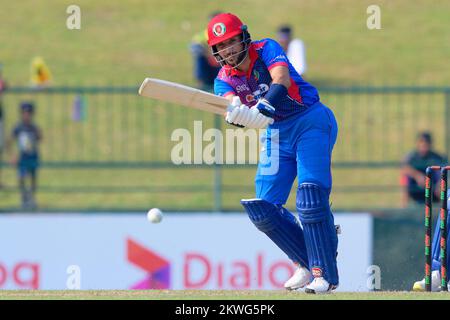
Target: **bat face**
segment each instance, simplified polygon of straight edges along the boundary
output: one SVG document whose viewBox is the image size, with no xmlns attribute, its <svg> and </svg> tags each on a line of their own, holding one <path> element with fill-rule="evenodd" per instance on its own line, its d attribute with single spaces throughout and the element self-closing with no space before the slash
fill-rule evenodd
<svg viewBox="0 0 450 320">
<path fill-rule="evenodd" d="M 226 98 L 222 97 L 194 88 L 176 83 L 158 79 L 150 78 L 146 78 L 143 82 L 139 89 L 139 95 L 150 98 L 162 101 L 176 104 L 217 114 L 223 115 L 226 111 L 227 107 L 230 103 Z"/>
</svg>

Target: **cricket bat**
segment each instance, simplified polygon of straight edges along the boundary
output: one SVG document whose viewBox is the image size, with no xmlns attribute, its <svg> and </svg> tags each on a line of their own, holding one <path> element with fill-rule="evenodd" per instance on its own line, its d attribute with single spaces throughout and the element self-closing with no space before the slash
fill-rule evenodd
<svg viewBox="0 0 450 320">
<path fill-rule="evenodd" d="M 146 97 L 155 99 L 205 111 L 221 115 L 225 113 L 230 102 L 228 99 L 198 89 L 172 82 L 153 78 L 146 78 L 141 85 L 139 89 L 139 95 Z"/>
</svg>

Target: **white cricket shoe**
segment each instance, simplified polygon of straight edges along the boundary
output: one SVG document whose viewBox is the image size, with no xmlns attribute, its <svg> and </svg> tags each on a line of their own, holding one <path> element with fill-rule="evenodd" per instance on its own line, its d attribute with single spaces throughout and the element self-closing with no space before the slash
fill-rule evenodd
<svg viewBox="0 0 450 320">
<path fill-rule="evenodd" d="M 293 276 L 285 282 L 284 287 L 288 290 L 296 290 L 302 288 L 311 282 L 312 276 L 311 272 L 306 268 L 301 266 L 298 266 Z"/>
<path fill-rule="evenodd" d="M 441 285 L 440 287 L 441 281 L 440 271 L 436 270 L 432 271 L 431 284 L 431 288 L 432 292 L 439 292 L 441 289 Z M 416 281 L 413 286 L 413 291 L 423 292 L 426 288 L 425 287 L 425 279 L 420 280 L 422 281 Z"/>
<path fill-rule="evenodd" d="M 305 293 L 314 294 L 322 294 L 329 293 L 337 288 L 337 285 L 333 285 L 329 284 L 329 282 L 322 277 L 316 277 L 310 284 L 306 286 L 305 291 Z"/>
</svg>

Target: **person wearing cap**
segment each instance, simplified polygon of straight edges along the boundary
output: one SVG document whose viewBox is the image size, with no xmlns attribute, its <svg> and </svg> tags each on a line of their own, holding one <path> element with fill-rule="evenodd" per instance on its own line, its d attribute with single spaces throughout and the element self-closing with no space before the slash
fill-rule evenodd
<svg viewBox="0 0 450 320">
<path fill-rule="evenodd" d="M 14 128 L 11 135 L 10 141 L 15 141 L 19 150 L 18 157 L 14 157 L 12 162 L 17 164 L 20 193 L 21 193 L 22 209 L 36 209 L 35 193 L 37 188 L 37 170 L 39 166 L 39 158 L 38 145 L 42 139 L 41 131 L 33 121 L 34 109 L 34 104 L 30 102 L 22 102 L 20 106 L 21 119 Z M 27 177 L 30 181 L 27 187 Z"/>
<path fill-rule="evenodd" d="M 5 125 L 4 120 L 4 114 L 3 101 L 2 97 L 3 93 L 7 88 L 7 85 L 3 78 L 2 73 L 2 65 L 0 62 L 0 162 L 4 161 L 3 160 L 3 150 L 5 145 L 4 136 L 4 130 Z M 0 188 L 2 188 L 3 187 L 2 182 L 1 169 L 2 171 L 1 165 L 0 167 Z"/>
<path fill-rule="evenodd" d="M 208 43 L 214 56 L 222 67 L 215 80 L 214 89 L 215 94 L 226 97 L 230 102 L 224 120 L 234 126 L 257 129 L 266 129 L 261 141 L 263 145 L 255 179 L 256 198 L 250 199 L 242 199 L 241 203 L 255 226 L 269 237 L 296 265 L 296 271 L 284 285 L 289 291 L 304 288 L 306 293 L 327 293 L 337 288 L 339 281 L 337 262 L 337 230 L 330 207 L 329 200 L 332 185 L 331 170 L 331 153 L 337 138 L 338 127 L 333 112 L 321 102 L 317 89 L 307 82 L 296 72 L 279 43 L 269 38 L 253 41 L 247 28 L 238 17 L 230 13 L 222 13 L 214 17 L 208 24 Z M 298 180 L 296 205 L 301 225 L 292 213 L 284 207 L 296 176 Z"/>
<path fill-rule="evenodd" d="M 302 40 L 297 38 L 293 38 L 292 33 L 292 28 L 288 25 L 283 25 L 285 26 L 280 26 L 277 32 L 277 40 L 280 44 L 285 52 L 289 60 L 294 68 L 298 73 L 300 75 L 304 76 L 306 72 L 307 68 L 306 57 L 306 52 L 304 44 Z"/>
<path fill-rule="evenodd" d="M 425 178 L 426 168 L 429 166 L 441 166 L 447 164 L 447 159 L 438 153 L 433 148 L 433 143 L 432 136 L 430 132 L 425 131 L 418 133 L 416 141 L 416 148 L 412 151 L 403 159 L 401 172 L 402 178 L 401 183 L 403 187 L 403 196 L 402 201 L 405 208 L 409 203 L 423 205 L 425 198 Z M 434 186 L 434 190 L 433 201 L 439 201 L 439 172 L 435 171 L 433 176 Z"/>
<path fill-rule="evenodd" d="M 441 281 L 442 280 L 441 273 L 441 264 L 442 260 L 441 255 L 441 218 L 439 214 L 438 215 L 433 234 L 433 238 L 431 244 L 431 292 L 438 292 L 442 290 Z M 420 292 L 426 291 L 426 282 L 425 278 L 421 279 L 421 280 L 414 282 L 412 290 Z M 446 233 L 447 237 L 447 244 L 450 240 L 450 213 L 447 216 L 447 229 Z M 446 265 L 450 267 L 450 246 L 446 245 Z M 447 206 L 449 209 L 450 201 L 450 191 L 447 189 Z M 450 291 L 449 276 L 447 272 L 447 291 Z"/>
</svg>

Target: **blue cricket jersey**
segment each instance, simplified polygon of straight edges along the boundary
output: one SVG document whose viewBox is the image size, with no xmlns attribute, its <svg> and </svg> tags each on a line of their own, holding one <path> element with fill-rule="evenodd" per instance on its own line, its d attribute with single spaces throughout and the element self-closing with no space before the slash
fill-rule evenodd
<svg viewBox="0 0 450 320">
<path fill-rule="evenodd" d="M 319 101 L 319 97 L 318 92 L 314 86 L 303 80 L 301 76 L 297 73 L 289 61 L 281 46 L 275 40 L 267 39 L 251 42 L 249 49 L 249 57 L 251 62 L 249 70 L 245 73 L 227 66 L 222 67 L 215 80 L 214 87 L 215 94 L 222 96 L 226 96 L 231 94 L 239 96 L 242 103 L 251 107 L 256 104 L 257 100 L 265 96 L 269 89 L 272 79 L 269 72 L 274 66 L 284 66 L 288 67 L 291 80 L 291 84 L 288 89 L 288 93 L 282 101 L 276 111 L 275 116 L 275 120 L 280 120 L 302 112 L 308 107 Z"/>
</svg>

